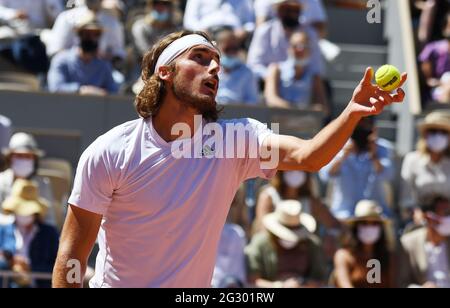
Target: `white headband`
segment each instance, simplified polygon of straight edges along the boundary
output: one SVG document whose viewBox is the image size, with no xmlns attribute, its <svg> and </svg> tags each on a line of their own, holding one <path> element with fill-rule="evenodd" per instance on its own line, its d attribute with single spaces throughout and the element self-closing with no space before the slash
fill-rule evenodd
<svg viewBox="0 0 450 308">
<path fill-rule="evenodd" d="M 200 35 L 196 34 L 191 34 L 193 35 L 188 35 L 176 40 L 169 45 L 162 53 L 158 59 L 155 69 L 154 73 L 157 73 L 160 67 L 170 64 L 174 60 L 182 54 L 187 50 L 195 46 L 199 45 L 203 45 L 211 48 L 217 50 L 206 38 Z"/>
</svg>

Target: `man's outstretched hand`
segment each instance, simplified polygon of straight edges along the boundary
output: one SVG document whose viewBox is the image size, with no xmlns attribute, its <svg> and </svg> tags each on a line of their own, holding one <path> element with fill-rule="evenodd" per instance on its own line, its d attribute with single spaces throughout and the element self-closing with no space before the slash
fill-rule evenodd
<svg viewBox="0 0 450 308">
<path fill-rule="evenodd" d="M 361 117 L 366 117 L 376 115 L 378 115 L 383 112 L 384 108 L 394 103 L 402 103 L 405 97 L 405 92 L 401 88 L 407 79 L 407 74 L 403 73 L 401 77 L 401 82 L 395 94 L 390 93 L 382 90 L 377 86 L 372 83 L 373 75 L 373 69 L 370 67 L 366 69 L 364 77 L 354 92 L 352 99 L 348 108 L 351 114 L 357 115 Z"/>
</svg>

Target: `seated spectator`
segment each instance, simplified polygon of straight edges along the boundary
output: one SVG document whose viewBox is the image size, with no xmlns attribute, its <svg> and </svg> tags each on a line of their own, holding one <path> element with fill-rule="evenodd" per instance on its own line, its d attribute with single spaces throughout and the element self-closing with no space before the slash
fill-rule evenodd
<svg viewBox="0 0 450 308">
<path fill-rule="evenodd" d="M 245 231 L 242 227 L 232 221 L 232 212 L 230 211 L 219 242 L 218 252 L 212 282 L 212 286 L 215 288 L 243 288 L 247 282 L 244 250 L 247 243 Z M 240 192 L 236 196 L 231 208 L 239 208 L 239 201 L 235 199 L 240 199 Z"/>
<path fill-rule="evenodd" d="M 302 31 L 295 31 L 290 38 L 289 51 L 289 58 L 285 61 L 281 63 L 274 63 L 269 68 L 266 81 L 265 94 L 266 104 L 271 107 L 284 108 L 295 108 L 306 109 L 311 108 L 329 113 L 327 99 L 323 82 L 320 76 L 312 66 L 311 59 L 311 55 L 310 42 L 306 32 Z"/>
<path fill-rule="evenodd" d="M 450 146 L 449 142 L 450 130 L 450 112 L 444 111 L 435 111 L 427 116 L 419 126 L 420 137 L 418 143 L 417 150 L 406 155 L 403 164 L 401 173 L 402 179 L 400 202 L 402 209 L 407 210 L 411 210 L 419 206 L 424 198 L 431 194 L 442 195 L 450 200 Z M 415 221 L 416 225 L 421 222 Z M 417 216 L 419 220 L 421 216 Z"/>
<path fill-rule="evenodd" d="M 340 224 L 331 214 L 327 206 L 321 202 L 318 190 L 317 184 L 314 180 L 313 175 L 300 171 L 279 171 L 271 181 L 269 185 L 263 187 L 258 197 L 256 208 L 256 215 L 254 223 L 254 231 L 258 232 L 263 230 L 263 219 L 266 215 L 275 211 L 280 203 L 287 200 L 297 200 L 301 202 L 303 212 L 311 215 L 320 223 L 330 229 L 340 228 Z"/>
<path fill-rule="evenodd" d="M 124 59 L 126 55 L 125 46 L 125 36 L 123 26 L 118 19 L 102 9 L 102 0 L 84 0 L 85 4 L 63 12 L 59 15 L 55 22 L 49 41 L 47 41 L 47 51 L 50 56 L 53 56 L 59 52 L 79 45 L 79 38 L 76 29 L 80 20 L 85 19 L 93 13 L 101 26 L 105 30 L 99 44 L 99 55 L 101 58 L 115 62 L 119 59 Z"/>
<path fill-rule="evenodd" d="M 9 23 L 17 20 L 25 21 L 31 29 L 41 29 L 50 28 L 58 15 L 62 12 L 64 8 L 61 0 L 0 0 L 0 20 L 3 20 Z"/>
<path fill-rule="evenodd" d="M 98 57 L 98 49 L 103 30 L 100 24 L 92 17 L 82 20 L 76 30 L 80 40 L 80 45 L 69 50 L 62 52 L 55 56 L 52 60 L 50 69 L 48 73 L 48 86 L 50 92 L 79 93 L 82 95 L 101 95 L 114 94 L 118 92 L 118 86 L 113 78 L 112 68 L 110 63 Z"/>
<path fill-rule="evenodd" d="M 229 26 L 235 31 L 235 34 L 239 42 L 243 42 L 255 29 L 255 24 L 253 8 L 253 2 L 250 0 L 188 0 L 187 3 L 184 18 L 184 27 L 189 30 L 198 31 L 207 31 L 218 27 Z"/>
<path fill-rule="evenodd" d="M 382 209 L 375 201 L 363 200 L 358 203 L 355 212 L 355 217 L 347 221 L 351 230 L 352 241 L 336 253 L 334 263 L 335 263 L 334 284 L 339 288 L 392 288 L 396 287 L 395 275 L 394 271 L 395 267 L 394 242 L 390 221 L 382 216 Z M 371 277 L 381 279 L 375 283 L 368 281 L 369 273 L 373 268 L 367 266 L 370 260 L 378 260 L 381 264 L 381 270 L 380 277 Z"/>
<path fill-rule="evenodd" d="M 176 2 L 169 0 L 147 0 L 147 15 L 135 21 L 132 27 L 133 42 L 140 56 L 141 57 L 150 50 L 155 42 L 160 38 L 170 33 L 177 31 L 178 28 L 176 20 Z"/>
<path fill-rule="evenodd" d="M 321 170 L 319 174 L 324 183 L 332 184 L 332 213 L 339 219 L 348 219 L 354 215 L 355 208 L 357 203 L 362 200 L 374 200 L 380 204 L 385 215 L 391 217 L 391 212 L 388 206 L 387 196 L 385 184 L 394 178 L 395 170 L 392 159 L 392 148 L 388 141 L 381 139 L 377 137 L 374 118 L 365 118 L 359 123 L 350 140 L 342 151 L 333 159 L 331 163 Z"/>
<path fill-rule="evenodd" d="M 4 171 L 5 166 L 5 162 L 6 164 L 4 157 L 2 152 L 1 154 L 1 150 L 7 147 L 8 146 L 11 135 L 11 121 L 7 118 L 1 115 L 0 114 L 0 172 Z"/>
<path fill-rule="evenodd" d="M 239 55 L 240 47 L 237 39 L 233 31 L 229 29 L 224 29 L 216 33 L 216 40 L 218 47 L 222 52 L 221 61 L 222 68 L 219 74 L 220 82 L 218 91 L 217 100 L 220 104 L 242 104 L 255 105 L 259 103 L 258 86 L 257 81 L 253 73 L 240 58 Z"/>
<path fill-rule="evenodd" d="M 326 33 L 327 16 L 326 15 L 325 9 L 321 0 L 297 0 L 302 4 L 304 9 L 300 18 L 300 23 L 314 27 L 320 35 L 320 37 L 324 37 Z M 255 0 L 254 7 L 255 5 L 255 11 L 257 26 L 258 26 L 271 19 L 274 18 L 276 14 L 272 4 L 277 1 L 271 0 Z"/>
<path fill-rule="evenodd" d="M 405 235 L 401 238 L 402 250 L 401 271 L 401 287 L 447 288 L 450 288 L 450 204 L 449 200 L 443 197 L 433 197 L 432 201 L 422 206 L 423 215 L 427 226 Z"/>
<path fill-rule="evenodd" d="M 0 226 L 0 260 L 0 269 L 9 270 L 21 275 L 13 280 L 13 287 L 30 287 L 47 288 L 51 286 L 50 280 L 32 280 L 26 275 L 32 272 L 39 273 L 51 273 L 56 259 L 59 237 L 56 229 L 43 223 L 45 214 L 48 208 L 46 201 L 39 198 L 38 187 L 32 182 L 27 180 L 19 179 L 14 183 L 12 195 L 3 202 L 3 210 L 8 213 L 14 215 L 16 221 L 10 225 Z"/>
<path fill-rule="evenodd" d="M 323 74 L 324 67 L 318 42 L 318 35 L 311 27 L 299 24 L 299 18 L 302 12 L 302 7 L 297 0 L 275 0 L 277 16 L 275 19 L 268 21 L 257 28 L 254 34 L 250 47 L 248 55 L 248 64 L 255 74 L 264 81 L 267 76 L 270 64 L 286 61 L 288 57 L 289 41 L 291 36 L 296 30 L 301 29 L 307 32 L 309 38 L 311 50 L 311 66 L 313 70 L 312 74 Z"/>
<path fill-rule="evenodd" d="M 257 287 L 266 288 L 288 288 L 317 287 L 323 285 L 326 277 L 324 259 L 320 240 L 313 234 L 316 230 L 316 223 L 313 217 L 303 212 L 300 202 L 292 199 L 279 204 L 275 212 L 264 217 L 263 221 L 264 227 L 268 230 L 255 234 L 246 249 L 246 253 L 249 270 L 249 281 Z"/>
<path fill-rule="evenodd" d="M 450 103 L 450 27 L 450 13 L 447 13 L 446 22 L 443 31 L 444 39 L 427 44 L 419 57 L 421 64 L 421 69 L 424 76 L 426 78 L 427 84 L 431 89 L 431 98 L 442 103 Z"/>
<path fill-rule="evenodd" d="M 44 152 L 38 148 L 35 140 L 31 135 L 23 133 L 16 133 L 11 138 L 8 148 L 3 151 L 4 156 L 5 156 L 8 169 L 0 174 L 0 204 L 8 197 L 11 195 L 13 184 L 17 179 L 22 179 L 33 180 L 38 183 L 41 196 L 47 200 L 53 201 L 53 192 L 49 182 L 46 178 L 36 175 L 39 167 L 39 160 L 44 156 Z M 54 217 L 48 216 L 48 222 L 54 223 Z"/>
</svg>

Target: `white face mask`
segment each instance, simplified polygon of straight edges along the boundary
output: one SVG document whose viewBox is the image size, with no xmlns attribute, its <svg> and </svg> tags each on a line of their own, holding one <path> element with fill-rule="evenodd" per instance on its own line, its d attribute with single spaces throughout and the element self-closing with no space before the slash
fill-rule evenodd
<svg viewBox="0 0 450 308">
<path fill-rule="evenodd" d="M 290 172 L 286 172 L 283 174 L 283 178 L 287 185 L 292 188 L 298 188 L 304 185 L 307 179 L 307 176 L 305 172 L 299 171 L 288 171 Z"/>
<path fill-rule="evenodd" d="M 278 239 L 278 242 L 281 247 L 287 250 L 290 250 L 296 247 L 298 243 L 297 242 L 287 241 L 282 239 Z"/>
<path fill-rule="evenodd" d="M 440 153 L 444 151 L 448 148 L 449 142 L 449 136 L 445 134 L 441 133 L 437 133 L 435 134 L 429 134 L 426 139 L 428 148 L 433 152 L 436 153 Z"/>
<path fill-rule="evenodd" d="M 33 224 L 34 222 L 34 216 L 32 215 L 30 216 L 16 216 L 16 222 L 17 226 L 24 228 L 29 226 Z"/>
<path fill-rule="evenodd" d="M 450 235 L 450 216 L 446 216 L 448 217 L 441 217 L 440 220 L 440 224 L 436 226 L 436 230 L 441 236 L 445 237 L 449 237 Z"/>
<path fill-rule="evenodd" d="M 372 245 L 374 244 L 380 239 L 381 235 L 381 230 L 382 232 L 381 226 L 359 226 L 358 229 L 358 238 L 363 244 L 368 245 Z"/>
<path fill-rule="evenodd" d="M 32 175 L 34 171 L 35 163 L 36 162 L 32 159 L 14 158 L 13 157 L 11 164 L 11 169 L 12 169 L 15 176 L 19 178 L 23 178 L 25 179 Z"/>
</svg>

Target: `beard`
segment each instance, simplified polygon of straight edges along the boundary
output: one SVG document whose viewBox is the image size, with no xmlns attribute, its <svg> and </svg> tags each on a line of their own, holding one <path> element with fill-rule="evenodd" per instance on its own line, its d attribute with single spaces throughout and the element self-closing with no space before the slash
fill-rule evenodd
<svg viewBox="0 0 450 308">
<path fill-rule="evenodd" d="M 172 87 L 172 91 L 175 97 L 186 106 L 193 108 L 199 112 L 205 120 L 216 122 L 219 116 L 220 110 L 218 110 L 216 101 L 214 96 L 210 96 L 198 94 L 193 93 L 192 89 L 190 88 L 188 84 L 180 80 L 178 73 L 173 80 Z"/>
</svg>

